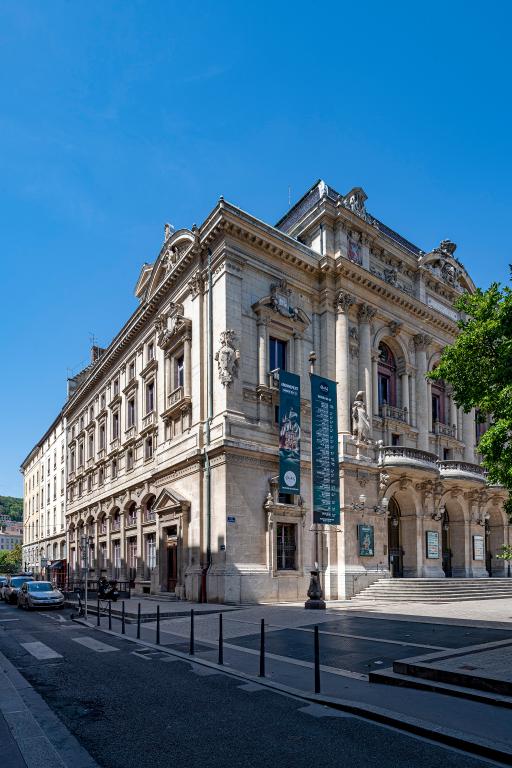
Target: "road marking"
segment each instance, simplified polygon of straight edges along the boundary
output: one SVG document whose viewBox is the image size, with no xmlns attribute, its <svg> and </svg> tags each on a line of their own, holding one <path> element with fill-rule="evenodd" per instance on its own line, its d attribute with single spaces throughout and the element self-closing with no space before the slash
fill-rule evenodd
<svg viewBox="0 0 512 768">
<path fill-rule="evenodd" d="M 387 639 L 382 638 L 341 633 L 323 630 L 320 624 L 319 628 L 320 634 L 344 638 L 364 640 L 378 643 L 389 644 L 426 649 L 439 650 L 450 650 L 449 648 L 441 646 L 422 644 L 411 642 Z M 291 628 L 298 631 L 313 633 L 314 630 L 309 628 L 301 627 Z"/>
<path fill-rule="evenodd" d="M 143 659 L 151 661 L 152 660 L 150 656 L 147 655 L 136 651 L 132 651 L 131 654 Z"/>
<path fill-rule="evenodd" d="M 115 651 L 119 651 L 119 649 L 110 645 L 108 645 L 91 637 L 79 637 L 71 639 L 74 641 L 96 652 L 102 653 Z"/>
<path fill-rule="evenodd" d="M 28 643 L 21 643 L 22 647 L 23 647 L 32 655 L 36 658 L 40 660 L 44 660 L 56 658 L 63 658 L 62 655 L 56 652 L 49 647 L 43 643 L 39 641 L 35 641 Z"/>
<path fill-rule="evenodd" d="M 60 615 L 56 615 L 45 613 L 41 613 L 40 615 L 61 623 L 66 623 L 67 620 L 62 616 Z"/>
<path fill-rule="evenodd" d="M 0 619 L 0 622 L 5 622 L 20 621 L 20 619 L 14 618 L 10 618 L 8 619 Z"/>
</svg>

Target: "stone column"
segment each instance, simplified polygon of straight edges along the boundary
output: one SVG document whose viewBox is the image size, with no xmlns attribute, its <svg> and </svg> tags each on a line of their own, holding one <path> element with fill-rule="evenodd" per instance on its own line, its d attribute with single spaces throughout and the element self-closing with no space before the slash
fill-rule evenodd
<svg viewBox="0 0 512 768">
<path fill-rule="evenodd" d="M 409 372 L 407 368 L 402 371 L 401 376 L 401 391 L 402 407 L 404 410 L 407 423 L 410 423 L 410 408 L 409 385 Z"/>
<path fill-rule="evenodd" d="M 409 380 L 410 392 L 410 406 L 411 410 L 409 423 L 415 427 L 417 423 L 416 406 L 416 383 L 415 379 L 414 370 L 412 370 L 411 375 Z"/>
<path fill-rule="evenodd" d="M 415 379 L 416 391 L 416 424 L 418 431 L 418 448 L 425 451 L 429 451 L 429 426 L 428 419 L 429 413 L 427 380 L 424 378 L 427 371 L 427 351 L 428 347 L 431 342 L 431 338 L 425 334 L 417 334 L 414 338 L 414 342 L 416 350 L 416 375 Z"/>
<path fill-rule="evenodd" d="M 429 433 L 435 431 L 435 426 L 433 422 L 432 403 L 432 386 L 430 381 L 427 381 L 427 394 L 428 416 L 428 429 Z"/>
<path fill-rule="evenodd" d="M 464 460 L 470 463 L 474 463 L 475 459 L 474 451 L 475 441 L 475 409 L 470 409 L 472 410 L 468 413 L 463 412 L 462 417 L 462 439 L 464 443 Z"/>
<path fill-rule="evenodd" d="M 378 352 L 374 351 L 372 354 L 372 381 L 373 413 L 369 415 L 378 415 L 379 411 L 379 404 L 378 381 Z"/>
<path fill-rule="evenodd" d="M 268 327 L 266 318 L 260 317 L 257 322 L 258 336 L 258 384 L 261 386 L 268 386 L 267 373 L 267 361 L 268 355 L 267 351 L 268 347 Z"/>
<path fill-rule="evenodd" d="M 450 427 L 454 428 L 454 437 L 461 439 L 460 438 L 458 428 L 457 406 L 455 402 L 453 392 L 450 395 L 450 405 L 449 409 L 450 417 L 450 421 L 449 423 Z"/>
<path fill-rule="evenodd" d="M 305 382 L 302 381 L 303 375 L 303 336 L 299 333 L 293 333 L 294 345 L 294 371 L 297 375 L 301 377 L 301 385 L 305 385 Z"/>
<path fill-rule="evenodd" d="M 126 511 L 123 511 L 120 516 L 120 561 L 121 559 L 120 568 L 120 580 L 126 580 L 127 576 L 126 548 Z"/>
<path fill-rule="evenodd" d="M 112 519 L 110 515 L 107 515 L 106 520 L 107 533 L 106 538 L 106 561 L 105 565 L 107 572 L 107 578 L 111 579 L 113 575 L 112 556 Z"/>
<path fill-rule="evenodd" d="M 371 431 L 372 429 L 372 414 L 371 412 L 373 403 L 372 392 L 372 370 L 371 347 L 371 321 L 376 313 L 376 309 L 366 304 L 359 305 L 359 362 L 358 373 L 359 389 L 364 391 L 365 397 L 365 406 L 369 415 Z"/>
<path fill-rule="evenodd" d="M 338 433 L 351 434 L 350 386 L 350 363 L 349 340 L 349 311 L 354 299 L 347 292 L 341 291 L 337 294 L 335 305 L 337 311 L 336 322 L 336 369 L 337 391 L 338 425 Z"/>
<path fill-rule="evenodd" d="M 192 387 L 192 373 L 191 350 L 191 336 L 187 334 L 184 338 L 184 397 L 191 397 Z"/>
</svg>

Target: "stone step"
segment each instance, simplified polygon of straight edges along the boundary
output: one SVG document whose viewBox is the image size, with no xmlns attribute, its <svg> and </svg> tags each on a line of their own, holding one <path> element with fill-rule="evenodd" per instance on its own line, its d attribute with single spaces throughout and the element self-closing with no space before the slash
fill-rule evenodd
<svg viewBox="0 0 512 768">
<path fill-rule="evenodd" d="M 504 707 L 512 709 L 512 697 L 502 695 L 492 692 L 486 692 L 462 686 L 439 681 L 427 680 L 396 672 L 391 668 L 382 670 L 374 671 L 369 672 L 369 682 L 411 688 L 440 693 L 491 705 Z"/>
</svg>

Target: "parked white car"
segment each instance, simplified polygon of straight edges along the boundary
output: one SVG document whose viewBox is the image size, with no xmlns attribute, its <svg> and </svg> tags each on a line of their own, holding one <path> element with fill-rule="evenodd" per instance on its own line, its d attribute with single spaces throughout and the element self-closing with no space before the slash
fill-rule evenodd
<svg viewBox="0 0 512 768">
<path fill-rule="evenodd" d="M 18 594 L 18 607 L 30 610 L 39 607 L 62 607 L 64 603 L 64 594 L 59 590 L 54 588 L 50 582 L 40 581 L 31 581 L 23 584 Z"/>
</svg>

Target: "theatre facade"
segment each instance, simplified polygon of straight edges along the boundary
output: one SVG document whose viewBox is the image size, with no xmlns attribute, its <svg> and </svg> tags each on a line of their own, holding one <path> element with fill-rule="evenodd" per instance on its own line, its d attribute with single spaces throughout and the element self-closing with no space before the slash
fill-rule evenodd
<svg viewBox="0 0 512 768">
<path fill-rule="evenodd" d="M 79 540 L 88 535 L 90 579 L 103 575 L 131 581 L 137 593 L 173 593 L 181 597 L 231 603 L 304 599 L 317 557 L 326 599 L 351 597 L 378 578 L 503 576 L 503 562 L 495 557 L 500 546 L 510 540 L 502 488 L 488 485 L 475 448 L 483 425 L 457 407 L 448 386 L 425 379 L 457 332 L 457 314 L 452 304 L 461 292 L 475 288 L 449 240 L 424 252 L 368 213 L 363 189 L 340 194 L 320 180 L 273 227 L 221 199 L 201 226 L 175 231 L 166 225 L 163 245 L 154 263 L 143 265 L 135 290 L 139 305 L 107 349 L 95 348 L 91 364 L 70 383 L 70 394 L 63 410 L 67 431 L 67 547 L 70 575 L 80 575 L 84 563 Z M 318 375 L 336 381 L 341 515 L 339 525 L 312 525 L 310 368 Z M 279 488 L 279 374 L 283 369 L 301 376 L 301 492 L 283 495 Z"/>
</svg>

